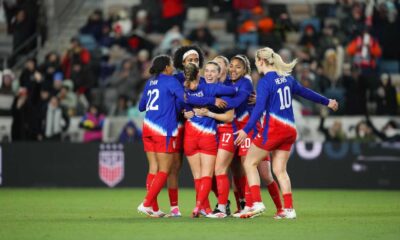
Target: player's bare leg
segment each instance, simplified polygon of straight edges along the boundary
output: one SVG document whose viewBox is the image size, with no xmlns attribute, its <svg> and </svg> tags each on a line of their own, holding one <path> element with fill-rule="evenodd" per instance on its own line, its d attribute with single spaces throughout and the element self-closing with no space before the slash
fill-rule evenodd
<svg viewBox="0 0 400 240">
<path fill-rule="evenodd" d="M 218 203 L 217 207 L 214 211 L 214 213 L 224 212 L 226 215 L 230 215 L 230 209 L 228 200 L 230 188 L 230 183 L 228 175 L 229 168 L 232 162 L 233 157 L 233 153 L 230 152 L 223 149 L 219 149 L 218 151 L 214 169 L 214 173 L 216 177 L 217 182 L 218 196 Z"/>
<path fill-rule="evenodd" d="M 197 212 L 205 216 L 206 216 L 212 212 L 210 206 L 209 200 L 208 199 L 209 193 L 211 190 L 212 181 L 212 177 L 214 174 L 214 172 L 216 157 L 215 155 L 211 155 L 202 153 L 200 154 L 201 170 L 201 181 L 199 189 L 199 193 L 198 198 L 196 202 L 196 207 L 193 214 L 197 214 L 194 212 Z"/>
<path fill-rule="evenodd" d="M 275 215 L 274 214 L 274 218 L 278 218 L 282 216 L 283 216 L 284 213 L 280 196 L 280 193 L 278 185 L 274 180 L 272 173 L 271 166 L 271 160 L 262 160 L 258 166 L 258 170 L 260 175 L 261 181 L 267 186 L 268 190 L 269 193 L 276 207 L 277 211 Z"/>
<path fill-rule="evenodd" d="M 169 174 L 167 182 L 170 205 L 171 209 L 169 214 L 167 215 L 170 217 L 181 217 L 181 215 L 178 204 L 178 185 L 179 173 L 182 166 L 182 158 L 181 153 L 174 153 L 174 158 L 170 174 Z"/>
<path fill-rule="evenodd" d="M 289 176 L 287 172 L 287 163 L 289 159 L 290 155 L 290 151 L 276 150 L 272 153 L 273 159 L 273 171 L 279 182 L 284 200 L 284 204 L 285 218 L 290 219 L 296 219 L 296 213 L 293 207 L 292 199 L 292 195 L 291 182 Z"/>
<path fill-rule="evenodd" d="M 165 184 L 168 176 L 170 172 L 173 160 L 173 154 L 169 153 L 156 153 L 156 158 L 158 166 L 158 172 L 154 178 L 149 190 L 145 198 L 143 203 L 139 205 L 138 210 L 139 212 L 147 215 L 153 217 L 162 217 L 166 214 L 161 215 L 157 214 L 152 209 L 153 204 L 159 193 Z"/>
<path fill-rule="evenodd" d="M 261 161 L 267 157 L 269 153 L 263 149 L 259 148 L 252 143 L 249 149 L 245 160 L 243 165 L 244 167 L 251 193 L 252 198 L 254 202 L 253 201 L 253 206 L 250 212 L 239 216 L 242 218 L 254 217 L 259 215 L 265 211 L 265 207 L 261 200 L 260 183 L 260 179 L 257 167 Z"/>
</svg>

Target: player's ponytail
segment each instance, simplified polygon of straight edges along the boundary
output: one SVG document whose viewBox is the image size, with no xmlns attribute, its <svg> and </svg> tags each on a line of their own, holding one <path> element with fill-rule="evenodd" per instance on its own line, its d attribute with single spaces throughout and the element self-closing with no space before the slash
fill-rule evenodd
<svg viewBox="0 0 400 240">
<path fill-rule="evenodd" d="M 152 75 L 158 75 L 164 71 L 166 67 L 172 64 L 172 58 L 166 55 L 160 55 L 156 57 L 155 57 L 152 62 L 152 66 L 150 67 L 149 72 Z"/>
<path fill-rule="evenodd" d="M 190 82 L 197 80 L 199 72 L 199 67 L 192 63 L 188 63 L 184 68 L 184 75 L 185 79 L 184 84 L 185 88 L 189 88 Z"/>
<path fill-rule="evenodd" d="M 263 61 L 268 65 L 270 65 L 274 67 L 279 75 L 282 76 L 286 76 L 290 75 L 290 74 L 297 63 L 297 59 L 295 59 L 291 62 L 289 63 L 285 63 L 282 59 L 280 55 L 276 53 L 270 48 L 269 49 L 268 47 L 257 50 L 256 55 L 256 57 Z"/>
</svg>

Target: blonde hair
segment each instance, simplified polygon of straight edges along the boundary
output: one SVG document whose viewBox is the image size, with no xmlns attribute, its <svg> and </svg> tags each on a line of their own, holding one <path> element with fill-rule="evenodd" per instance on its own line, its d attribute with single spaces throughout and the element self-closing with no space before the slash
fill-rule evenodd
<svg viewBox="0 0 400 240">
<path fill-rule="evenodd" d="M 226 68 L 227 67 L 229 66 L 229 61 L 225 56 L 219 55 L 215 57 L 214 60 L 217 59 L 221 59 L 224 63 Z"/>
<path fill-rule="evenodd" d="M 271 65 L 275 68 L 278 75 L 282 76 L 286 76 L 290 75 L 290 74 L 297 63 L 297 59 L 295 59 L 291 62 L 289 63 L 285 63 L 282 59 L 280 55 L 274 52 L 271 48 L 266 47 L 261 49 L 257 50 L 256 55 L 256 57 L 264 61 L 267 65 Z"/>
</svg>

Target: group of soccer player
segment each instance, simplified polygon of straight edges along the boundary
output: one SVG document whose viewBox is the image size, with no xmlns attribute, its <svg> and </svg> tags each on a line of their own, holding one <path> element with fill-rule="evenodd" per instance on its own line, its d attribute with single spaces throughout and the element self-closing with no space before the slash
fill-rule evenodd
<svg viewBox="0 0 400 240">
<path fill-rule="evenodd" d="M 180 217 L 181 213 L 178 206 L 178 176 L 182 163 L 182 150 L 187 158 L 193 175 L 196 194 L 196 201 L 191 217 L 225 218 L 231 215 L 229 196 L 231 182 L 229 176 L 231 170 L 233 181 L 234 193 L 238 210 L 232 216 L 240 218 L 251 218 L 261 215 L 265 210 L 260 191 L 260 177 L 267 185 L 268 190 L 277 210 L 274 219 L 296 219 L 296 213 L 293 207 L 291 184 L 286 168 L 292 146 L 297 137 L 292 107 L 292 96 L 297 95 L 330 108 L 336 112 L 338 103 L 300 85 L 290 74 L 297 61 L 285 63 L 280 56 L 270 48 L 263 48 L 256 51 L 255 64 L 259 73 L 264 76 L 259 80 L 255 94 L 250 74 L 251 72 L 249 59 L 243 55 L 236 55 L 229 60 L 222 55 L 204 64 L 204 56 L 201 50 L 196 46 L 183 46 L 176 51 L 173 58 L 162 54 L 154 58 L 149 72 L 153 75 L 147 82 L 139 106 L 139 111 L 146 111 L 143 127 L 143 141 L 149 164 L 149 170 L 146 183 L 147 193 L 144 200 L 138 207 L 139 212 L 152 217 Z M 167 182 L 171 209 L 167 215 L 158 208 L 157 196 Z M 212 190 L 219 201 L 212 211 L 208 196 Z M 274 173 L 279 183 L 280 190 L 271 173 Z M 204 65 L 204 76 L 199 75 Z M 283 206 L 281 199 L 281 192 L 283 197 Z"/>
</svg>

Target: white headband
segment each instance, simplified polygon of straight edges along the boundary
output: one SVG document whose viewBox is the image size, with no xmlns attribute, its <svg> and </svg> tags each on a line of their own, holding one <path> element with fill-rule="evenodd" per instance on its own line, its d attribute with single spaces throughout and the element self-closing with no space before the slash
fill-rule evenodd
<svg viewBox="0 0 400 240">
<path fill-rule="evenodd" d="M 192 54 L 198 55 L 196 56 L 199 57 L 199 53 L 195 50 L 192 49 L 184 53 L 182 60 L 183 61 L 184 61 L 186 57 Z"/>
</svg>

